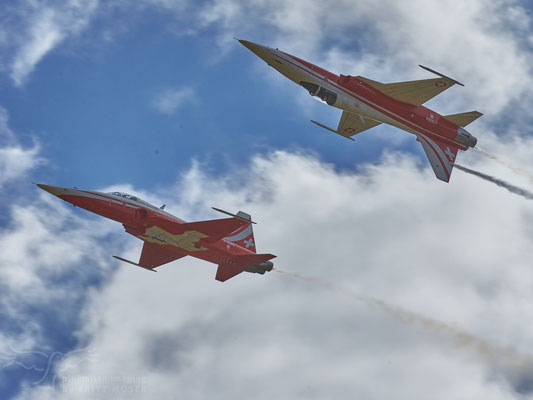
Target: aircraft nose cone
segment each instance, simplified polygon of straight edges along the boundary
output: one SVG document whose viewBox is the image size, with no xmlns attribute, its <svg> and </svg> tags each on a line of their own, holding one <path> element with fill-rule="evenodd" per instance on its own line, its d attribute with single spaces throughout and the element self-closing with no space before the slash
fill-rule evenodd
<svg viewBox="0 0 533 400">
<path fill-rule="evenodd" d="M 61 187 L 47 185 L 41 184 L 36 184 L 37 186 L 46 191 L 54 195 L 59 197 L 60 196 L 68 193 L 69 191 L 68 189 Z"/>
<path fill-rule="evenodd" d="M 263 58 L 265 57 L 265 47 L 249 41 L 243 40 L 239 40 L 240 43 L 254 53 L 260 57 Z"/>
</svg>

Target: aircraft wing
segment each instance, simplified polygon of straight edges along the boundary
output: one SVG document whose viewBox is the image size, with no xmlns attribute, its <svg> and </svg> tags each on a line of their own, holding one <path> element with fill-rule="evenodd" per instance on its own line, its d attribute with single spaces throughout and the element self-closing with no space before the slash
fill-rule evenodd
<svg viewBox="0 0 533 400">
<path fill-rule="evenodd" d="M 223 219 L 219 219 L 186 223 L 177 223 L 171 220 L 158 220 L 154 221 L 154 226 L 174 235 L 180 235 L 187 233 L 192 236 L 196 236 L 204 242 L 213 243 L 222 239 L 249 222 L 236 218 L 225 218 Z"/>
<path fill-rule="evenodd" d="M 140 259 L 138 263 L 129 260 L 118 256 L 112 256 L 121 261 L 156 272 L 154 268 L 178 259 L 185 257 L 187 255 L 178 251 L 166 244 L 161 244 L 145 241 L 142 250 Z"/>
<path fill-rule="evenodd" d="M 417 106 L 421 105 L 455 84 L 453 80 L 446 78 L 437 78 L 421 80 L 401 82 L 384 84 L 360 76 L 356 78 L 363 81 L 383 93 L 399 101 Z"/>
<path fill-rule="evenodd" d="M 187 255 L 178 252 L 173 249 L 171 250 L 169 245 L 163 244 L 158 244 L 145 241 L 143 247 L 142 251 L 138 265 L 144 268 L 151 269 L 181 258 L 185 257 Z"/>
<path fill-rule="evenodd" d="M 399 101 L 418 106 L 423 104 L 455 84 L 463 86 L 463 84 L 438 72 L 426 67 L 420 65 L 420 67 L 439 76 L 439 78 L 391 83 L 385 84 L 365 78 L 361 76 L 355 77 L 366 83 L 385 94 Z"/>
<path fill-rule="evenodd" d="M 457 154 L 458 148 L 452 145 L 439 140 L 429 138 L 420 134 L 417 140 L 420 141 L 437 178 L 445 182 L 449 182 L 449 181 Z"/>
<path fill-rule="evenodd" d="M 337 130 L 335 130 L 315 121 L 310 121 L 321 127 L 331 131 L 349 139 L 353 140 L 351 137 L 366 130 L 381 124 L 381 122 L 374 121 L 357 114 L 352 113 L 345 111 L 343 111 Z"/>
<path fill-rule="evenodd" d="M 337 130 L 339 134 L 346 137 L 350 137 L 355 135 L 366 130 L 381 124 L 381 122 L 374 121 L 354 113 L 343 111 Z"/>
</svg>

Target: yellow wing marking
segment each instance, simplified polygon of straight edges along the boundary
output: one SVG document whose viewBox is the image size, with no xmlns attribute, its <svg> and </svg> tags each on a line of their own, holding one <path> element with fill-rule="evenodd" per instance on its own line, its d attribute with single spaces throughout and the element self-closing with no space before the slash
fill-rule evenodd
<svg viewBox="0 0 533 400">
<path fill-rule="evenodd" d="M 174 235 L 156 226 L 154 226 L 146 230 L 145 235 L 139 237 L 151 243 L 163 244 L 167 244 L 175 246 L 190 252 L 200 251 L 204 251 L 208 249 L 198 245 L 197 242 L 201 239 L 209 236 L 197 231 L 188 231 L 178 235 Z"/>
</svg>

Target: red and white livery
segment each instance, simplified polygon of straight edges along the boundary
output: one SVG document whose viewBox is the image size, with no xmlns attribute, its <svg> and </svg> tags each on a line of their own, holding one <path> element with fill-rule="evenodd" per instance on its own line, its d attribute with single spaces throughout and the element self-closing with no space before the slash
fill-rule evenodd
<svg viewBox="0 0 533 400">
<path fill-rule="evenodd" d="M 463 128 L 483 114 L 476 111 L 443 116 L 423 106 L 424 103 L 455 84 L 463 85 L 455 80 L 421 65 L 421 67 L 437 75 L 439 78 L 383 84 L 360 76 L 337 75 L 285 52 L 243 40 L 238 41 L 286 77 L 308 90 L 312 96 L 316 96 L 329 105 L 344 110 L 336 130 L 315 121 L 311 122 L 353 141 L 354 136 L 368 129 L 384 123 L 414 134 L 423 147 L 437 178 L 448 183 L 450 178 L 458 150 L 465 150 L 476 145 L 477 139 Z"/>
<path fill-rule="evenodd" d="M 262 274 L 273 269 L 273 264 L 270 260 L 277 256 L 270 254 L 257 254 L 252 226 L 253 222 L 249 214 L 239 211 L 236 215 L 214 208 L 219 211 L 232 217 L 228 218 L 187 223 L 164 210 L 165 206 L 157 207 L 135 196 L 120 192 L 106 193 L 38 184 L 40 188 L 74 205 L 123 224 L 126 232 L 144 241 L 142 252 L 138 263 L 117 256 L 113 256 L 120 260 L 155 272 L 155 268 L 186 256 L 193 256 L 218 265 L 215 280 L 225 281 L 245 271 Z"/>
</svg>

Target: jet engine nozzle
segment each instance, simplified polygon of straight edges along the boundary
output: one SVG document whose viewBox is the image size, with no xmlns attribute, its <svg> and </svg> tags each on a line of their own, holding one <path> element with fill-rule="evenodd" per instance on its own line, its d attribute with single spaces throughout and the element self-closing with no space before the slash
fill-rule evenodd
<svg viewBox="0 0 533 400">
<path fill-rule="evenodd" d="M 257 273 L 263 275 L 265 272 L 270 271 L 273 269 L 273 264 L 271 261 L 267 261 L 262 263 L 252 265 L 247 267 L 244 271 L 252 273 Z"/>
<path fill-rule="evenodd" d="M 462 127 L 458 127 L 458 133 L 456 138 L 455 139 L 456 142 L 468 147 L 473 147 L 475 146 L 477 142 L 477 138 L 473 136 L 467 131 L 463 128 Z"/>
</svg>

